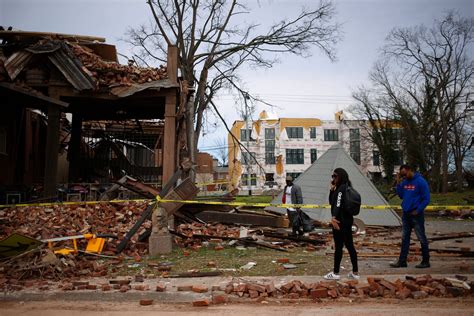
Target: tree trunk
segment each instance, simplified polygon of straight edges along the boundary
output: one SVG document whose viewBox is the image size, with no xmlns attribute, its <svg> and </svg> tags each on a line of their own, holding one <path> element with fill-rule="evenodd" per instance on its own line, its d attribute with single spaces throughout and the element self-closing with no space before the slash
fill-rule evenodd
<svg viewBox="0 0 474 316">
<path fill-rule="evenodd" d="M 195 138 L 194 124 L 195 125 L 194 119 L 195 105 L 194 101 L 194 97 L 190 97 L 187 103 L 186 108 L 187 106 L 186 113 L 186 134 L 188 150 L 188 155 L 190 160 L 192 161 L 193 165 L 196 164 L 197 152 L 197 148 Z M 190 171 L 190 176 L 192 181 L 195 181 L 195 171 L 193 166 Z"/>
</svg>

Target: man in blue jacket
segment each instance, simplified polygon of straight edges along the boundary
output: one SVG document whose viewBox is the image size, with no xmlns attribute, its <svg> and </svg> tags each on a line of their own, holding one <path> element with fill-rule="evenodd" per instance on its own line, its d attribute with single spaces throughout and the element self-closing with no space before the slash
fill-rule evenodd
<svg viewBox="0 0 474 316">
<path fill-rule="evenodd" d="M 396 192 L 402 200 L 401 206 L 403 211 L 402 222 L 402 242 L 400 254 L 398 261 L 390 264 L 390 266 L 396 268 L 407 267 L 407 259 L 410 243 L 410 236 L 413 228 L 421 245 L 422 255 L 422 262 L 415 267 L 418 268 L 430 268 L 429 257 L 429 252 L 428 241 L 425 233 L 424 218 L 424 211 L 430 200 L 430 195 L 428 183 L 419 173 L 414 171 L 412 167 L 408 165 L 401 165 L 399 174 L 397 174 L 397 181 Z"/>
</svg>

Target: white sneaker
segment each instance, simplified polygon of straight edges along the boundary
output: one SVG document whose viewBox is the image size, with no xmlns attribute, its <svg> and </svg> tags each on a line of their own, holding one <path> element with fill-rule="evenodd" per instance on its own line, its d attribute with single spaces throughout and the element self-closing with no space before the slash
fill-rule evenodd
<svg viewBox="0 0 474 316">
<path fill-rule="evenodd" d="M 359 280 L 360 279 L 360 275 L 359 274 L 355 274 L 352 272 L 350 272 L 347 276 L 348 280 L 349 279 Z"/>
<path fill-rule="evenodd" d="M 324 279 L 329 280 L 340 280 L 340 275 L 333 272 L 330 272 L 324 276 Z"/>
</svg>

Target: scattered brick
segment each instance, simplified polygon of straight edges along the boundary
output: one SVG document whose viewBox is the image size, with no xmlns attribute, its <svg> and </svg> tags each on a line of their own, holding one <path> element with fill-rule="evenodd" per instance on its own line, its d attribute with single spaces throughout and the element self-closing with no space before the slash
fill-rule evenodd
<svg viewBox="0 0 474 316">
<path fill-rule="evenodd" d="M 328 298 L 328 293 L 327 289 L 323 288 L 320 288 L 316 289 L 312 289 L 310 293 L 312 299 Z"/>
<path fill-rule="evenodd" d="M 241 283 L 243 284 L 238 284 L 235 288 L 234 286 L 234 291 L 237 292 L 246 292 L 247 290 L 247 284 Z"/>
<path fill-rule="evenodd" d="M 127 285 L 123 285 L 121 286 L 119 291 L 123 293 L 128 292 L 129 288 L 129 286 Z"/>
<path fill-rule="evenodd" d="M 193 301 L 193 306 L 198 307 L 204 307 L 209 306 L 209 301 L 206 299 L 201 300 Z"/>
<path fill-rule="evenodd" d="M 392 292 L 395 292 L 396 290 L 396 285 L 389 281 L 385 280 L 381 280 L 380 283 L 380 284 L 388 289 Z"/>
<path fill-rule="evenodd" d="M 422 291 L 415 291 L 411 293 L 412 297 L 415 299 L 423 299 L 429 296 L 428 295 L 426 292 Z"/>
<path fill-rule="evenodd" d="M 97 290 L 97 285 L 94 285 L 90 284 L 86 286 L 86 289 L 89 290 Z"/>
<path fill-rule="evenodd" d="M 109 285 L 107 284 L 105 284 L 101 286 L 103 292 L 104 291 L 109 291 L 113 288 Z"/>
<path fill-rule="evenodd" d="M 232 293 L 234 290 L 234 286 L 232 284 L 228 284 L 225 289 L 225 293 L 228 294 Z"/>
<path fill-rule="evenodd" d="M 428 281 L 429 280 L 425 277 L 417 277 L 415 281 L 418 285 L 426 285 Z"/>
<path fill-rule="evenodd" d="M 412 292 L 407 288 L 403 288 L 402 290 L 398 291 L 397 295 L 395 296 L 400 299 L 405 299 L 409 297 L 410 297 Z"/>
<path fill-rule="evenodd" d="M 256 284 L 248 284 L 247 288 L 249 289 L 247 290 L 253 290 L 261 293 L 266 291 L 266 287 L 262 285 Z"/>
<path fill-rule="evenodd" d="M 65 291 L 70 291 L 74 290 L 74 286 L 73 283 L 65 283 L 64 285 L 63 283 L 62 290 Z"/>
<path fill-rule="evenodd" d="M 266 292 L 270 294 L 275 292 L 276 290 L 275 286 L 273 282 L 269 283 L 265 285 L 266 291 Z"/>
<path fill-rule="evenodd" d="M 336 289 L 330 289 L 328 292 L 328 296 L 329 296 L 334 299 L 338 297 L 338 293 Z"/>
<path fill-rule="evenodd" d="M 166 290 L 166 284 L 162 283 L 158 283 L 156 287 L 156 291 L 159 292 L 165 292 Z"/>
<path fill-rule="evenodd" d="M 299 299 L 300 297 L 301 296 L 297 293 L 290 293 L 289 295 L 288 293 L 288 298 L 291 299 Z"/>
<path fill-rule="evenodd" d="M 123 285 L 127 285 L 131 283 L 131 280 L 109 280 L 109 283 L 112 284 L 117 284 L 121 286 Z"/>
<path fill-rule="evenodd" d="M 135 285 L 134 288 L 134 290 L 141 291 L 145 291 L 149 290 L 149 286 L 147 285 Z"/>
<path fill-rule="evenodd" d="M 198 293 L 204 293 L 208 292 L 208 287 L 200 285 L 196 285 L 192 286 L 192 291 Z"/>
<path fill-rule="evenodd" d="M 278 260 L 277 258 L 277 263 L 288 263 L 290 262 L 289 258 L 279 258 Z"/>
<path fill-rule="evenodd" d="M 454 297 L 456 297 L 463 296 L 465 291 L 461 288 L 449 286 L 446 287 L 447 293 L 448 293 Z"/>
<path fill-rule="evenodd" d="M 249 290 L 248 292 L 250 296 L 250 298 L 257 298 L 259 295 L 258 291 L 254 290 Z"/>
<path fill-rule="evenodd" d="M 221 245 L 216 245 L 214 248 L 214 250 L 219 251 L 223 250 L 225 248 Z"/>
<path fill-rule="evenodd" d="M 136 275 L 135 278 L 135 282 L 144 282 L 144 276 L 142 275 Z"/>
<path fill-rule="evenodd" d="M 152 305 L 154 300 L 152 299 L 143 299 L 139 301 L 139 304 L 142 306 L 147 306 Z"/>
<path fill-rule="evenodd" d="M 229 298 L 225 295 L 213 295 L 212 300 L 212 304 L 222 304 L 227 303 L 228 299 Z"/>
</svg>

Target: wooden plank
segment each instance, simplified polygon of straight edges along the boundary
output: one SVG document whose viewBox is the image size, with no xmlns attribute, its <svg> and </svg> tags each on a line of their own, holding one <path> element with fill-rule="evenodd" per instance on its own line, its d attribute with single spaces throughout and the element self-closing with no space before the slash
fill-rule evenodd
<svg viewBox="0 0 474 316">
<path fill-rule="evenodd" d="M 0 38 L 9 39 L 14 39 L 19 40 L 27 38 L 32 38 L 39 37 L 37 38 L 53 37 L 61 39 L 76 40 L 81 41 L 92 41 L 105 42 L 106 40 L 105 38 L 101 37 L 83 35 L 67 34 L 62 33 L 42 32 L 18 31 L 0 31 Z"/>
</svg>

